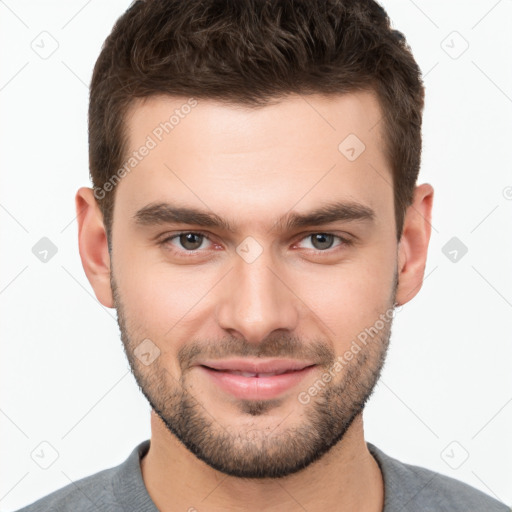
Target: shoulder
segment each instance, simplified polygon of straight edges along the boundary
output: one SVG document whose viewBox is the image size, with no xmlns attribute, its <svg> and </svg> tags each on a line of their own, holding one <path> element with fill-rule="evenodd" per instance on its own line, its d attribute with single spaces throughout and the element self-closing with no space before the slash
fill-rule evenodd
<svg viewBox="0 0 512 512">
<path fill-rule="evenodd" d="M 126 510 L 152 511 L 156 510 L 145 488 L 140 469 L 140 458 L 149 450 L 149 439 L 135 447 L 126 460 L 117 466 L 106 469 L 80 479 L 65 486 L 18 510 L 17 512 L 96 512 L 102 510 L 113 512 L 118 512 Z"/>
<path fill-rule="evenodd" d="M 118 467 L 104 470 L 71 483 L 62 488 L 55 491 L 27 506 L 17 512 L 61 512 L 74 510 L 82 512 L 95 512 L 106 508 L 115 510 L 111 503 L 113 494 L 112 483 L 112 478 Z"/>
<path fill-rule="evenodd" d="M 385 505 L 384 512 L 399 510 L 403 512 L 411 511 L 418 512 L 456 512 L 461 511 L 484 512 L 510 512 L 512 509 L 496 499 L 463 482 L 422 467 L 404 463 L 386 454 L 371 443 L 367 443 L 368 449 L 380 466 L 383 476 L 385 492 Z"/>
</svg>

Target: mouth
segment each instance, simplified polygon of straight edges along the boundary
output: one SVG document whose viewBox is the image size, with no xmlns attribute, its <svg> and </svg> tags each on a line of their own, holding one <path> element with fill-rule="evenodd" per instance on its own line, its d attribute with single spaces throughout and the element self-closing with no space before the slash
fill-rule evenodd
<svg viewBox="0 0 512 512">
<path fill-rule="evenodd" d="M 239 375 L 243 377 L 250 377 L 255 378 L 253 377 L 260 378 L 271 377 L 299 371 L 303 370 L 284 370 L 276 372 L 249 372 L 237 370 L 221 370 L 213 368 L 208 367 L 203 365 L 203 367 L 213 371 L 219 372 L 223 372 L 227 374 L 235 375 Z"/>
<path fill-rule="evenodd" d="M 245 360 L 225 360 L 223 361 L 205 362 L 196 367 L 209 379 L 209 384 L 213 383 L 216 387 L 224 392 L 241 399 L 264 400 L 274 398 L 295 387 L 318 366 L 314 363 L 288 360 L 271 360 L 267 361 Z"/>
</svg>

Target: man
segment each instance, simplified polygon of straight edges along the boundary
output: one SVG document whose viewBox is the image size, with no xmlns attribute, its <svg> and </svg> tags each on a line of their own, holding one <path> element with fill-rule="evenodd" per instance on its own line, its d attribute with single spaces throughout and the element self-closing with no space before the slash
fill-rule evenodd
<svg viewBox="0 0 512 512">
<path fill-rule="evenodd" d="M 420 467 L 403 464 L 364 440 L 362 413 L 380 375 L 389 342 L 394 308 L 411 300 L 421 288 L 429 242 L 433 192 L 429 184 L 416 185 L 420 162 L 424 91 L 419 70 L 401 33 L 391 29 L 387 14 L 373 1 L 270 0 L 152 0 L 134 3 L 118 21 L 103 47 L 92 77 L 89 116 L 90 167 L 94 188 L 81 188 L 76 194 L 81 262 L 100 303 L 115 308 L 126 354 L 139 387 L 151 405 L 151 439 L 140 443 L 123 464 L 88 477 L 55 492 L 22 510 L 125 511 L 319 511 L 503 511 L 509 508 L 470 486 Z"/>
</svg>

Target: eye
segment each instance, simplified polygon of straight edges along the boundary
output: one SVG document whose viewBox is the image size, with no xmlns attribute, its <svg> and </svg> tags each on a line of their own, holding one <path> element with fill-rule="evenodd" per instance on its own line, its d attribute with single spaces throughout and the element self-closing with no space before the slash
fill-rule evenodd
<svg viewBox="0 0 512 512">
<path fill-rule="evenodd" d="M 162 245 L 172 245 L 171 250 L 178 252 L 187 252 L 192 253 L 201 249 L 204 241 L 209 239 L 206 234 L 199 232 L 182 232 L 165 238 L 159 242 Z"/>
<path fill-rule="evenodd" d="M 206 241 L 213 243 L 207 234 L 200 232 L 188 231 L 190 232 L 182 232 L 167 236 L 160 241 L 159 244 L 166 247 L 172 252 L 179 255 L 193 256 L 207 250 L 209 247 L 204 245 Z M 352 245 L 352 241 L 348 238 L 343 237 L 332 233 L 318 232 L 308 234 L 300 240 L 299 244 L 303 241 L 310 240 L 310 247 L 304 247 L 310 249 L 319 254 L 332 252 L 338 247 L 348 246 Z M 339 239 L 339 243 L 335 245 L 335 239 Z M 328 251 L 333 248 L 334 247 L 333 251 Z"/>
<path fill-rule="evenodd" d="M 342 245 L 351 245 L 351 241 L 349 239 L 330 233 L 324 233 L 320 232 L 318 233 L 313 233 L 309 234 L 301 240 L 311 240 L 311 244 L 313 249 L 319 252 L 325 252 L 333 247 L 334 240 L 337 239 L 341 242 L 334 247 L 338 247 Z"/>
<path fill-rule="evenodd" d="M 181 246 L 188 250 L 196 250 L 200 248 L 204 239 L 203 235 L 196 233 L 185 233 L 178 235 L 178 240 Z"/>
</svg>

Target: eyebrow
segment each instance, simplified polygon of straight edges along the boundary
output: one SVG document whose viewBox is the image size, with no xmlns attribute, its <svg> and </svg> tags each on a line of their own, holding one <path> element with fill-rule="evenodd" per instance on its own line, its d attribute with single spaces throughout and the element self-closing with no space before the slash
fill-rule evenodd
<svg viewBox="0 0 512 512">
<path fill-rule="evenodd" d="M 338 221 L 363 221 L 372 222 L 375 218 L 375 213 L 373 209 L 361 203 L 336 201 L 338 202 L 328 203 L 309 212 L 301 213 L 294 212 L 286 214 L 276 221 L 271 231 L 291 231 L 295 229 L 331 223 Z M 148 226 L 173 223 L 197 225 L 205 227 L 220 229 L 232 233 L 237 233 L 236 229 L 225 219 L 214 213 L 203 211 L 193 208 L 176 206 L 169 203 L 158 202 L 146 205 L 137 211 L 133 217 L 136 224 L 142 226 Z"/>
</svg>

